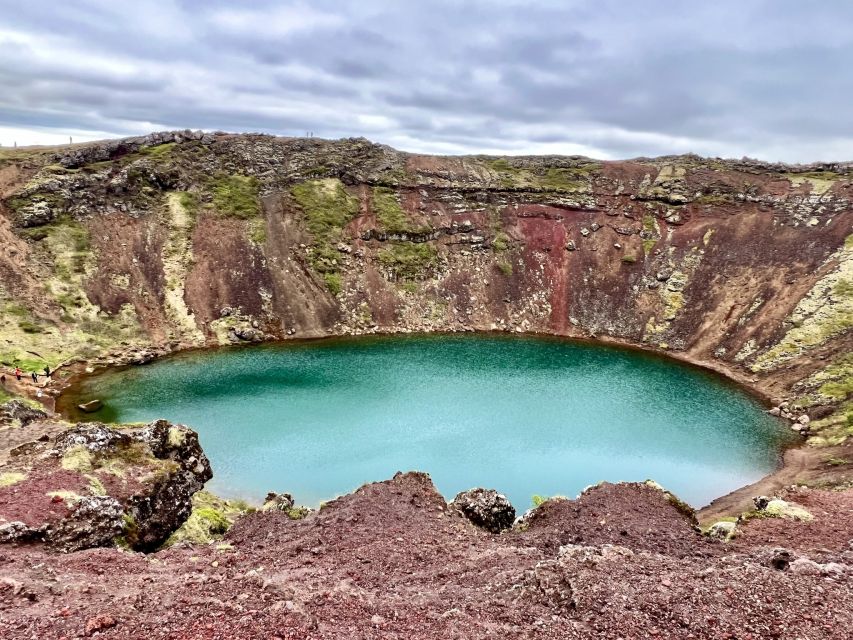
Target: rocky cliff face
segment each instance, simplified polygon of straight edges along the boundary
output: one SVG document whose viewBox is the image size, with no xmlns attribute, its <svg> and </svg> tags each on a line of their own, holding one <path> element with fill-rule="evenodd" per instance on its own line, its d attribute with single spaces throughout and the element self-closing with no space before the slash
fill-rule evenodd
<svg viewBox="0 0 853 640">
<path fill-rule="evenodd" d="M 0 156 L 2 314 L 0 359 L 40 368 L 44 357 L 52 366 L 70 358 L 143 361 L 158 353 L 189 346 L 280 338 L 395 331 L 502 330 L 614 339 L 672 353 L 725 370 L 774 397 L 808 411 L 813 444 L 840 445 L 853 431 L 853 164 L 788 166 L 687 156 L 603 163 L 579 157 L 437 157 L 407 154 L 363 140 L 334 141 L 180 132 L 50 150 L 20 150 Z"/>
</svg>

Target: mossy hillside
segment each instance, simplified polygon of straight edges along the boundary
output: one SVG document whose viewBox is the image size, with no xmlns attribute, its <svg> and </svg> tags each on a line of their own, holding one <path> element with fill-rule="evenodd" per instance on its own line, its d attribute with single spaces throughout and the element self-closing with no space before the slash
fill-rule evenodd
<svg viewBox="0 0 853 640">
<path fill-rule="evenodd" d="M 836 401 L 842 401 L 850 398 L 853 393 L 853 354 L 846 354 L 837 361 L 823 370 L 815 374 L 813 379 L 821 384 L 818 390 L 819 394 L 824 397 Z"/>
<path fill-rule="evenodd" d="M 137 153 L 141 156 L 151 157 L 157 159 L 164 159 L 172 154 L 177 145 L 175 142 L 165 143 L 141 148 Z"/>
<path fill-rule="evenodd" d="M 30 240 L 35 260 L 52 265 L 49 274 L 42 282 L 45 300 L 56 302 L 61 312 L 45 315 L 26 304 L 0 292 L 0 334 L 4 346 L 0 348 L 0 360 L 10 366 L 19 366 L 27 371 L 40 371 L 46 364 L 52 368 L 74 356 L 92 356 L 121 343 L 133 344 L 142 340 L 142 333 L 133 307 L 127 304 L 116 314 L 107 314 L 90 302 L 85 291 L 85 282 L 97 269 L 97 255 L 92 249 L 87 228 L 79 222 L 68 217 L 63 217 L 47 225 L 24 231 L 23 235 Z"/>
<path fill-rule="evenodd" d="M 800 355 L 822 345 L 832 338 L 853 328 L 853 244 L 853 236 L 849 236 L 842 247 L 831 257 L 838 266 L 818 281 L 806 295 L 799 302 L 787 321 L 789 329 L 778 343 L 759 356 L 751 367 L 755 372 L 772 370 Z"/>
<path fill-rule="evenodd" d="M 500 253 L 506 251 L 510 248 L 510 239 L 508 235 L 502 231 L 498 231 L 495 235 L 492 241 L 492 248 L 496 253 Z"/>
<path fill-rule="evenodd" d="M 509 189 L 527 189 L 560 192 L 580 192 L 589 190 L 592 177 L 599 170 L 601 165 L 597 163 L 587 163 L 573 167 L 526 166 L 505 158 L 485 159 L 484 164 L 496 174 L 500 186 Z"/>
<path fill-rule="evenodd" d="M 853 435 L 853 354 L 843 354 L 830 365 L 816 372 L 797 386 L 802 393 L 793 403 L 804 408 L 820 405 L 832 405 L 835 409 L 830 415 L 810 423 L 810 443 L 817 446 L 838 445 Z"/>
<path fill-rule="evenodd" d="M 206 491 L 198 491 L 192 498 L 193 507 L 190 516 L 185 523 L 170 536 L 162 547 L 168 547 L 183 542 L 195 544 L 209 544 L 220 539 L 223 535 L 239 517 L 256 510 L 243 500 L 226 500 Z"/>
<path fill-rule="evenodd" d="M 178 202 L 184 210 L 189 219 L 195 222 L 201 207 L 201 201 L 198 193 L 185 191 L 178 191 L 180 192 L 175 192 Z"/>
<path fill-rule="evenodd" d="M 23 214 L 26 210 L 36 206 L 46 205 L 52 211 L 55 216 L 63 215 L 67 208 L 67 203 L 65 197 L 60 194 L 48 191 L 37 191 L 25 195 L 12 197 L 5 202 L 13 212 L 19 215 Z"/>
<path fill-rule="evenodd" d="M 396 191 L 387 187 L 377 186 L 372 189 L 372 208 L 379 226 L 385 231 L 390 234 L 415 233 L 427 233 L 431 227 L 414 225 L 402 207 Z"/>
<path fill-rule="evenodd" d="M 246 220 L 256 217 L 260 214 L 259 183 L 256 177 L 238 175 L 220 175 L 213 180 L 210 186 L 212 193 L 212 204 L 215 211 L 221 216 Z"/>
<path fill-rule="evenodd" d="M 429 278 L 438 263 L 438 253 L 436 247 L 429 243 L 393 242 L 379 251 L 377 257 L 378 261 L 387 271 L 391 280 L 420 280 Z"/>
<path fill-rule="evenodd" d="M 343 285 L 343 279 L 341 274 L 337 272 L 327 272 L 323 274 L 323 279 L 329 291 L 336 296 L 342 291 Z"/>
<path fill-rule="evenodd" d="M 103 496 L 108 494 L 105 488 L 101 479 L 94 475 L 90 474 L 86 474 L 85 478 L 89 481 L 88 488 L 91 494 L 97 496 Z"/>
<path fill-rule="evenodd" d="M 205 213 L 223 218 L 242 220 L 246 222 L 246 232 L 250 240 L 256 244 L 263 244 L 266 240 L 266 224 L 260 199 L 260 182 L 256 177 L 237 174 L 218 174 L 212 177 L 199 179 L 197 191 L 183 191 L 175 192 L 191 230 L 200 214 Z M 162 151 L 159 157 L 169 155 Z M 161 145 L 150 149 L 157 149 L 167 145 Z"/>
<path fill-rule="evenodd" d="M 16 164 L 20 166 L 35 166 L 37 167 L 47 165 L 56 152 L 56 148 L 44 147 L 0 147 L 0 167 L 12 164 Z"/>
<path fill-rule="evenodd" d="M 248 231 L 250 240 L 257 245 L 263 245 L 268 239 L 266 221 L 263 217 L 258 217 L 248 222 Z"/>
<path fill-rule="evenodd" d="M 395 192 L 391 189 L 384 187 L 374 187 L 372 193 L 372 207 L 378 223 L 383 229 L 389 233 L 400 233 L 408 231 L 410 227 L 409 221 L 398 200 Z"/>
<path fill-rule="evenodd" d="M 359 200 L 347 192 L 343 184 L 338 179 L 328 179 L 308 181 L 292 186 L 291 194 L 304 213 L 306 229 L 311 233 L 314 241 L 309 255 L 310 266 L 321 276 L 332 291 L 339 290 L 341 265 L 341 256 L 335 245 L 343 239 L 343 228 L 359 213 Z"/>
</svg>

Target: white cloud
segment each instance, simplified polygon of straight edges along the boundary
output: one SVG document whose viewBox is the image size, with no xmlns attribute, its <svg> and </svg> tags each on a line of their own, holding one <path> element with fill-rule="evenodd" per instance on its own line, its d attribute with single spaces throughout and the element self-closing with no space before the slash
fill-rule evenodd
<svg viewBox="0 0 853 640">
<path fill-rule="evenodd" d="M 853 125 L 847 106 L 853 99 L 853 81 L 848 61 L 853 58 L 853 4 L 806 6 L 792 0 L 720 0 L 714 3 L 628 3 L 617 0 L 542 1 L 430 0 L 415 3 L 261 0 L 246 4 L 221 0 L 142 0 L 130 4 L 99 0 L 59 3 L 48 0 L 0 0 L 0 87 L 0 130 L 22 144 L 75 138 L 136 134 L 155 127 L 265 131 L 284 135 L 363 136 L 407 150 L 442 153 L 567 153 L 609 158 L 689 152 L 793 161 L 853 158 Z"/>
<path fill-rule="evenodd" d="M 340 15 L 322 12 L 302 4 L 291 6 L 282 6 L 273 8 L 244 6 L 239 8 L 227 8 L 214 10 L 208 19 L 211 24 L 227 32 L 258 37 L 284 37 L 295 33 L 339 26 L 344 22 Z"/>
</svg>

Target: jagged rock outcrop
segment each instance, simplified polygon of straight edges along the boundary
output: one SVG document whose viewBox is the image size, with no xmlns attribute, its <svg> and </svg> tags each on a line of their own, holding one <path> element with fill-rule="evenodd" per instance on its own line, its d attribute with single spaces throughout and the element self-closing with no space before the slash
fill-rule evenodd
<svg viewBox="0 0 853 640">
<path fill-rule="evenodd" d="M 159 420 L 142 428 L 118 429 L 97 423 L 80 424 L 51 438 L 18 446 L 12 452 L 11 460 L 0 469 L 0 541 L 20 543 L 42 543 L 57 550 L 70 551 L 119 543 L 138 550 L 149 551 L 156 548 L 188 518 L 192 507 L 192 497 L 212 475 L 209 463 L 199 445 L 197 435 L 191 429 Z"/>
<path fill-rule="evenodd" d="M 457 511 L 477 526 L 493 533 L 498 533 L 510 528 L 515 520 L 516 510 L 505 496 L 492 489 L 475 488 L 459 493 L 450 504 L 451 508 Z"/>
</svg>

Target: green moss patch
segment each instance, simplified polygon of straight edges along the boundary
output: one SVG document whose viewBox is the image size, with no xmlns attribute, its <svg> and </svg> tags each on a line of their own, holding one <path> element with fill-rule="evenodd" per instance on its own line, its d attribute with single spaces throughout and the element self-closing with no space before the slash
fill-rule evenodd
<svg viewBox="0 0 853 640">
<path fill-rule="evenodd" d="M 377 257 L 380 264 L 390 272 L 392 279 L 412 280 L 425 279 L 430 276 L 438 261 L 437 249 L 429 243 L 418 243 L 398 242 L 380 250 Z"/>
<path fill-rule="evenodd" d="M 156 158 L 164 158 L 170 155 L 176 146 L 176 142 L 171 142 L 165 143 L 159 145 L 146 147 L 139 149 L 138 153 L 141 155 Z"/>
<path fill-rule="evenodd" d="M 201 204 L 199 196 L 197 193 L 189 192 L 177 192 L 178 201 L 186 213 L 188 217 L 195 219 L 200 208 Z"/>
<path fill-rule="evenodd" d="M 260 214 L 259 183 L 257 179 L 253 177 L 240 175 L 224 175 L 216 178 L 212 184 L 213 205 L 217 213 L 223 216 L 241 219 L 250 219 Z"/>
<path fill-rule="evenodd" d="M 408 218 L 399 202 L 395 191 L 385 187 L 373 187 L 373 197 L 372 202 L 373 208 L 377 221 L 386 232 L 390 233 L 402 233 L 410 231 L 412 227 Z"/>
<path fill-rule="evenodd" d="M 76 445 L 68 449 L 64 454 L 61 460 L 61 467 L 66 470 L 82 472 L 87 473 L 93 471 L 93 457 L 90 451 L 84 445 Z"/>
<path fill-rule="evenodd" d="M 588 190 L 591 177 L 601 166 L 597 163 L 588 163 L 572 167 L 525 166 L 521 161 L 512 161 L 506 158 L 484 159 L 484 164 L 497 174 L 498 180 L 502 187 L 516 189 L 534 189 L 559 192 L 578 192 Z"/>
<path fill-rule="evenodd" d="M 506 233 L 498 231 L 495 235 L 492 241 L 492 249 L 497 253 L 503 252 L 509 249 L 510 245 L 510 238 Z"/>
<path fill-rule="evenodd" d="M 266 220 L 262 217 L 260 217 L 249 221 L 249 238 L 256 244 L 261 245 L 265 243 L 267 239 L 267 233 Z"/>
<path fill-rule="evenodd" d="M 790 182 L 792 186 L 797 187 L 809 182 L 811 192 L 817 194 L 824 194 L 838 181 L 842 179 L 842 176 L 830 171 L 811 171 L 813 172 L 793 173 L 784 175 Z"/>
<path fill-rule="evenodd" d="M 660 233 L 657 221 L 654 215 L 648 213 L 643 218 L 643 229 L 641 234 L 643 250 L 645 255 L 649 255 L 654 247 L 660 239 Z"/>
<path fill-rule="evenodd" d="M 193 508 L 190 516 L 186 522 L 172 534 L 163 546 L 168 547 L 183 541 L 194 544 L 209 544 L 222 538 L 237 518 L 256 510 L 245 502 L 240 500 L 226 500 L 218 497 L 206 491 L 199 491 L 192 497 Z"/>
<path fill-rule="evenodd" d="M 336 243 L 341 241 L 343 229 L 359 212 L 359 200 L 348 194 L 343 184 L 338 179 L 323 179 L 303 182 L 291 188 L 291 194 L 303 211 L 307 228 L 314 240 L 309 257 L 312 268 L 323 277 L 328 287 L 336 294 L 335 287 L 339 292 L 340 276 L 340 254 L 335 247 Z"/>
<path fill-rule="evenodd" d="M 698 204 L 708 206 L 720 206 L 733 203 L 732 197 L 717 193 L 707 193 L 701 195 L 694 200 Z"/>
<path fill-rule="evenodd" d="M 86 474 L 85 478 L 86 477 L 89 482 L 88 488 L 91 494 L 96 496 L 100 496 L 107 495 L 106 490 L 101 480 L 97 476 L 90 474 Z"/>
<path fill-rule="evenodd" d="M 55 302 L 61 308 L 50 315 L 40 315 L 15 300 L 0 300 L 0 334 L 7 346 L 0 349 L 0 360 L 19 366 L 28 371 L 41 371 L 46 364 L 52 368 L 74 356 L 90 357 L 122 342 L 133 344 L 141 339 L 141 332 L 134 308 L 126 304 L 115 314 L 106 313 L 91 303 L 86 293 L 87 280 L 98 267 L 98 256 L 92 245 L 87 227 L 69 216 L 63 216 L 49 224 L 23 231 L 21 235 L 30 241 L 33 259 L 51 266 L 51 273 L 41 280 L 44 300 Z"/>
<path fill-rule="evenodd" d="M 66 202 L 64 197 L 56 193 L 50 192 L 35 192 L 25 196 L 16 196 L 6 201 L 7 205 L 16 213 L 20 212 L 30 206 L 37 203 L 46 203 L 51 210 L 57 213 L 62 213 L 66 208 Z"/>
<path fill-rule="evenodd" d="M 343 283 L 341 274 L 336 272 L 328 272 L 323 274 L 323 278 L 329 291 L 334 295 L 338 295 L 342 291 Z"/>
<path fill-rule="evenodd" d="M 832 255 L 838 266 L 831 272 L 819 280 L 799 302 L 787 321 L 790 327 L 779 342 L 757 358 L 751 369 L 755 371 L 764 371 L 771 370 L 790 360 L 823 344 L 833 337 L 849 331 L 853 326 L 853 248 L 849 236 L 844 246 Z"/>
<path fill-rule="evenodd" d="M 0 474 L 0 487 L 7 487 L 18 483 L 22 481 L 27 477 L 25 473 L 17 472 L 5 472 Z"/>
</svg>

